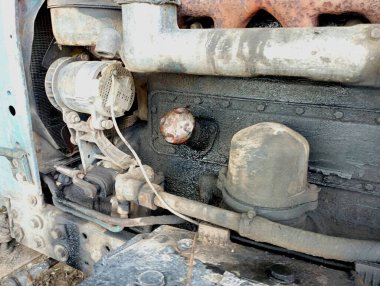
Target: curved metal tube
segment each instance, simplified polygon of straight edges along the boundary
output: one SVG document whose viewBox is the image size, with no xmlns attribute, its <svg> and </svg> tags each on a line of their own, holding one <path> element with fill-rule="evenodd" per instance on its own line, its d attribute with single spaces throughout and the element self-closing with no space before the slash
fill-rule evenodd
<svg viewBox="0 0 380 286">
<path fill-rule="evenodd" d="M 123 26 L 123 46 L 122 58 L 127 68 L 134 72 L 164 72 L 245 77 L 260 76 L 278 76 L 301 77 L 321 81 L 341 82 L 347 84 L 358 85 L 379 86 L 380 82 L 377 75 L 380 65 L 380 41 L 377 37 L 376 29 L 380 29 L 380 25 L 359 25 L 351 27 L 337 27 L 273 29 L 203 29 L 187 30 L 179 29 L 177 23 L 177 6 L 168 4 L 160 5 L 142 3 L 122 4 Z"/>
<path fill-rule="evenodd" d="M 358 261 L 363 261 L 380 262 L 380 242 L 342 238 L 325 235 L 302 230 L 277 223 L 255 215 L 252 213 L 250 217 L 247 215 L 234 212 L 211 206 L 163 192 L 159 193 L 169 206 L 182 214 L 202 220 L 237 231 L 240 235 L 256 241 L 263 242 L 275 245 L 291 250 L 328 259 L 332 259 L 351 262 Z M 155 204 L 161 207 L 163 207 L 157 199 L 155 199 Z"/>
</svg>

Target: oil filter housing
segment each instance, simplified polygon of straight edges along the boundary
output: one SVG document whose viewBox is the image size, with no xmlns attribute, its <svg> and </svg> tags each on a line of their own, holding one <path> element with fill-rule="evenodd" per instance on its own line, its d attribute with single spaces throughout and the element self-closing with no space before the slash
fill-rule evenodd
<svg viewBox="0 0 380 286">
<path fill-rule="evenodd" d="M 225 203 L 231 208 L 240 212 L 245 212 L 253 210 L 260 215 L 277 221 L 294 219 L 300 216 L 305 212 L 316 208 L 318 201 L 318 187 L 308 184 L 307 179 L 309 152 L 309 144 L 305 138 L 293 130 L 279 123 L 260 123 L 244 129 L 234 135 L 231 144 L 228 170 L 220 173 L 218 185 L 222 191 Z"/>
</svg>

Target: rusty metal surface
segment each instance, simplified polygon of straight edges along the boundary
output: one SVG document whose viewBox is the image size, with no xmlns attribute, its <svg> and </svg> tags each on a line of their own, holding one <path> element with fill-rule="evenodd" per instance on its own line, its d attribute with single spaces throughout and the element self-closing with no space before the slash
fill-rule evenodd
<svg viewBox="0 0 380 286">
<path fill-rule="evenodd" d="M 195 122 L 194 116 L 191 113 L 187 108 L 179 107 L 168 112 L 161 118 L 160 123 L 160 132 L 164 137 L 166 141 L 172 144 L 182 144 L 186 142 L 191 136 L 194 128 Z"/>
<path fill-rule="evenodd" d="M 363 0 L 325 0 L 321 1 L 317 0 L 239 0 L 181 0 L 180 15 L 185 16 L 201 17 L 208 16 L 214 20 L 214 24 L 216 28 L 242 28 L 246 27 L 251 18 L 260 10 L 265 10 L 277 19 L 283 27 L 310 27 L 318 25 L 318 17 L 322 14 L 341 14 L 351 12 L 359 13 L 364 16 L 372 23 L 380 23 L 380 0 L 374 0 L 369 1 Z"/>
</svg>

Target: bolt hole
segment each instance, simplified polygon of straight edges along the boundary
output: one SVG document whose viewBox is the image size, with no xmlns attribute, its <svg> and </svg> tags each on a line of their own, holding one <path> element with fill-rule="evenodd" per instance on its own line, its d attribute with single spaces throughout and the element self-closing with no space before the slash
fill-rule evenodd
<svg viewBox="0 0 380 286">
<path fill-rule="evenodd" d="M 88 265 L 90 264 L 86 261 L 84 261 L 85 266 L 86 265 Z"/>
<path fill-rule="evenodd" d="M 13 106 L 9 106 L 9 111 L 13 117 L 14 116 L 16 115 L 16 111 L 14 107 Z"/>
<path fill-rule="evenodd" d="M 90 158 L 91 156 L 92 155 L 88 155 L 87 158 Z"/>
<path fill-rule="evenodd" d="M 10 36 L 11 40 L 13 37 L 13 35 L 11 33 Z"/>
<path fill-rule="evenodd" d="M 111 248 L 107 245 L 106 244 L 105 248 L 109 253 L 111 250 Z"/>
<path fill-rule="evenodd" d="M 83 238 L 85 239 L 89 238 L 88 237 L 86 233 L 82 233 Z"/>
<path fill-rule="evenodd" d="M 8 91 L 6 92 L 8 96 L 12 95 L 11 91 L 10 90 L 6 90 Z"/>
</svg>

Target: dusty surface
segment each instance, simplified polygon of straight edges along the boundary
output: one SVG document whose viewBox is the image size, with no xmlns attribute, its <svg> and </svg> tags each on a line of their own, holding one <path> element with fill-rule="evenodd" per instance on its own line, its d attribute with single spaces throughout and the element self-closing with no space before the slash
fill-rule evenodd
<svg viewBox="0 0 380 286">
<path fill-rule="evenodd" d="M 34 282 L 33 281 L 33 286 L 74 286 L 79 284 L 84 278 L 84 276 L 82 272 L 73 268 L 62 263 L 58 263 L 58 264 L 54 266 L 40 276 L 36 278 Z"/>
</svg>

